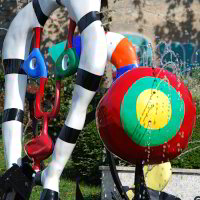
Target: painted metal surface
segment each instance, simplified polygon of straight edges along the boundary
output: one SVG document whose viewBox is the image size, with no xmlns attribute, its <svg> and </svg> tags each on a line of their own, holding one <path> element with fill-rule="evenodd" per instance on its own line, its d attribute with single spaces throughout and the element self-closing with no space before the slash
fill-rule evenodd
<svg viewBox="0 0 200 200">
<path fill-rule="evenodd" d="M 138 69 L 131 70 L 127 72 L 113 83 L 112 87 L 108 91 L 100 102 L 98 106 L 96 115 L 97 117 L 97 124 L 101 138 L 108 149 L 113 153 L 123 159 L 128 161 L 132 163 L 136 163 L 140 162 L 152 164 L 164 162 L 172 159 L 179 155 L 188 145 L 188 140 L 191 136 L 193 127 L 195 123 L 196 117 L 196 109 L 195 104 L 192 100 L 192 97 L 189 91 L 180 80 L 178 80 L 176 76 L 169 72 L 165 70 L 158 68 L 136 68 Z M 184 110 L 184 119 L 180 123 L 180 129 L 176 132 L 172 138 L 157 146 L 153 145 L 152 146 L 146 145 L 140 145 L 131 139 L 125 131 L 120 115 L 120 109 L 121 109 L 124 97 L 136 81 L 145 77 L 149 77 L 157 79 L 161 79 L 166 82 L 169 86 L 174 88 L 179 95 L 180 92 L 180 97 L 184 102 L 185 105 Z M 179 116 L 180 112 L 176 112 L 174 117 Z M 134 129 L 133 130 L 133 134 L 137 134 Z M 129 117 L 130 123 L 133 120 Z M 171 103 L 178 101 L 178 97 L 177 99 Z M 147 87 L 150 87 L 147 82 Z M 157 133 L 154 134 L 159 134 L 159 129 Z M 138 126 L 142 127 L 139 123 Z"/>
</svg>

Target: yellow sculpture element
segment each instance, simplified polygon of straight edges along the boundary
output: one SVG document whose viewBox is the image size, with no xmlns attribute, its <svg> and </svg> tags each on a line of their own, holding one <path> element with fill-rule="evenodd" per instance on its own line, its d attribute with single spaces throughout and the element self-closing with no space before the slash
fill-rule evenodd
<svg viewBox="0 0 200 200">
<path fill-rule="evenodd" d="M 153 130 L 157 130 L 162 128 L 166 125 L 167 125 L 169 120 L 171 119 L 172 113 L 172 107 L 169 98 L 162 91 L 154 89 L 150 89 L 143 91 L 139 96 L 136 103 L 136 108 L 137 118 L 140 122 L 141 125 L 145 128 L 146 128 Z"/>
<path fill-rule="evenodd" d="M 150 188 L 154 190 L 161 191 L 166 187 L 170 180 L 172 176 L 172 170 L 170 162 L 166 162 L 161 164 L 149 166 L 145 165 L 143 169 L 145 180 L 145 182 L 148 188 Z M 129 199 L 132 200 L 134 196 L 134 191 L 130 190 L 129 189 L 126 193 Z"/>
<path fill-rule="evenodd" d="M 159 164 L 157 165 L 153 165 L 150 170 L 148 166 L 144 166 L 143 170 L 144 172 L 145 179 L 146 185 L 150 188 L 154 190 L 161 191 L 165 188 L 169 181 L 172 175 L 172 170 L 170 162 L 166 162 L 166 163 Z"/>
</svg>

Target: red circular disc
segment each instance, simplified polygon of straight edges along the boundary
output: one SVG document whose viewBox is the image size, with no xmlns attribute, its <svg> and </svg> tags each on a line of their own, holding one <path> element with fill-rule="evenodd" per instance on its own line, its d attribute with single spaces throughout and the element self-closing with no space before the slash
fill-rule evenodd
<svg viewBox="0 0 200 200">
<path fill-rule="evenodd" d="M 134 164 L 135 163 L 144 162 L 142 163 L 154 164 L 163 162 L 171 160 L 177 156 L 187 147 L 190 136 L 191 138 L 192 130 L 194 126 L 196 118 L 196 108 L 195 104 L 192 99 L 191 93 L 189 91 L 179 79 L 173 74 L 165 70 L 158 68 L 137 68 L 129 71 L 115 81 L 101 100 L 97 108 L 96 116 L 97 126 L 102 140 L 107 148 L 113 153 L 122 159 Z M 141 146 L 135 143 L 125 132 L 122 126 L 120 118 L 120 112 L 121 104 L 128 90 L 135 82 L 144 77 L 148 77 L 159 78 L 171 85 L 175 89 L 177 93 L 180 93 L 180 97 L 183 99 L 185 107 L 184 110 L 185 111 L 184 118 L 180 126 L 180 129 L 176 132 L 174 137 L 170 140 L 158 146 Z"/>
</svg>

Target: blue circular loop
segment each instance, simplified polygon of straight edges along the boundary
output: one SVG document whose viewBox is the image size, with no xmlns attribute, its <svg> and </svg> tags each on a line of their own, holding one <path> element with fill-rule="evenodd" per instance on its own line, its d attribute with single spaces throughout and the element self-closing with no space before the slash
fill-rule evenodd
<svg viewBox="0 0 200 200">
<path fill-rule="evenodd" d="M 133 69 L 138 67 L 138 64 L 132 64 L 125 66 L 119 68 L 121 69 L 117 69 L 116 78 L 117 79 L 118 78 L 126 72 Z"/>
<path fill-rule="evenodd" d="M 32 77 L 33 78 L 43 77 L 47 77 L 48 73 L 48 68 L 40 51 L 38 48 L 34 48 L 30 55 L 28 57 L 24 62 L 23 66 L 22 67 L 27 74 L 28 75 Z M 32 65 L 32 60 L 35 59 L 36 59 L 36 62 L 34 67 L 30 66 Z"/>
</svg>

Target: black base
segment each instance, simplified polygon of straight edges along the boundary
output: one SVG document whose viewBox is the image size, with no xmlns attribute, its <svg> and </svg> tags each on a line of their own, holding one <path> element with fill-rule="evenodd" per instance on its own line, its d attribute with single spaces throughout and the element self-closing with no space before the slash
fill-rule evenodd
<svg viewBox="0 0 200 200">
<path fill-rule="evenodd" d="M 27 164 L 25 164 L 20 167 L 16 164 L 12 164 L 14 165 L 4 173 L 0 178 L 0 200 L 4 200 L 9 192 L 14 190 L 16 193 L 17 194 L 15 199 L 26 200 L 28 200 L 30 196 L 32 189 L 33 186 L 32 181 L 32 177 L 33 173 L 35 173 L 33 169 Z"/>
<path fill-rule="evenodd" d="M 165 192 L 161 192 L 154 190 L 148 188 L 148 192 L 150 197 L 150 200 L 181 200 L 181 199 Z"/>
</svg>

